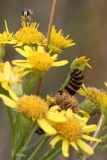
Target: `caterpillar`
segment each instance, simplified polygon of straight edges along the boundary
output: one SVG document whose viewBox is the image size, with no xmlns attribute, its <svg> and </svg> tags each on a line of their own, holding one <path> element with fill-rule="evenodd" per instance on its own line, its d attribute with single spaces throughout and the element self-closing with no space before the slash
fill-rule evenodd
<svg viewBox="0 0 107 160">
<path fill-rule="evenodd" d="M 77 91 L 81 86 L 82 85 L 84 76 L 82 71 L 78 69 L 76 69 L 70 73 L 70 77 L 71 77 L 69 82 L 67 86 L 66 85 L 62 91 L 59 90 L 58 92 L 61 94 L 64 93 L 68 94 L 72 96 L 75 94 L 76 94 Z"/>
</svg>

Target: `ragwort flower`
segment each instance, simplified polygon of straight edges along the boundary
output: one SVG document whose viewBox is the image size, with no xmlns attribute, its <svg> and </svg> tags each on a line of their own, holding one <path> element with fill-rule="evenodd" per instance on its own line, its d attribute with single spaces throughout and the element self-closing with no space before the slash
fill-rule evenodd
<svg viewBox="0 0 107 160">
<path fill-rule="evenodd" d="M 80 104 L 80 108 L 85 111 L 92 115 L 101 113 L 102 112 L 101 110 L 103 102 L 103 98 L 104 100 L 106 96 L 106 91 L 102 90 L 98 90 L 97 88 L 91 87 L 87 87 L 87 89 L 83 83 L 82 88 L 81 87 L 78 91 L 79 94 L 86 97 L 86 99 Z"/>
<path fill-rule="evenodd" d="M 50 50 L 51 48 L 54 52 L 61 53 L 62 51 L 62 49 L 75 45 L 76 44 L 71 42 L 74 41 L 72 39 L 68 39 L 69 37 L 69 36 L 68 34 L 65 38 L 63 35 L 62 30 L 60 30 L 57 34 L 56 28 L 55 30 L 55 26 L 52 26 L 52 28 L 50 36 L 50 41 L 48 46 Z"/>
<path fill-rule="evenodd" d="M 21 86 L 22 82 L 21 78 L 28 73 L 28 71 L 24 71 L 24 69 L 22 68 L 16 67 L 12 67 L 8 61 L 4 62 L 6 63 L 2 63 L 2 68 L 0 74 L 0 83 L 2 87 L 6 90 L 10 91 L 11 86 L 13 89 L 13 85 L 17 83 L 19 83 Z"/>
<path fill-rule="evenodd" d="M 79 94 L 86 97 L 92 101 L 98 106 L 101 106 L 102 100 L 102 98 L 106 95 L 106 91 L 102 90 L 104 91 L 100 90 L 96 89 L 98 88 L 91 87 L 87 87 L 87 89 L 83 83 L 82 87 L 84 88 L 80 88 L 78 91 Z"/>
<path fill-rule="evenodd" d="M 29 95 L 31 96 L 25 95 L 21 96 L 23 97 L 18 98 L 14 93 L 15 92 L 10 92 L 10 94 L 12 98 L 12 99 L 5 96 L 1 94 L 0 95 L 0 96 L 3 100 L 5 104 L 6 105 L 15 110 L 22 113 L 23 114 L 27 117 L 31 119 L 31 120 L 35 122 L 36 121 L 37 121 L 41 128 L 48 134 L 56 134 L 56 130 L 51 126 L 47 120 L 50 120 L 56 122 L 64 122 L 66 121 L 66 117 L 59 115 L 59 112 L 57 112 L 57 108 L 59 108 L 55 106 L 55 109 L 52 109 L 55 111 L 49 110 L 49 106 L 48 105 L 44 100 L 39 97 L 35 95 Z"/>
<path fill-rule="evenodd" d="M 7 22 L 5 21 L 4 20 L 5 24 L 6 31 L 5 31 L 1 34 L 0 32 L 0 46 L 4 45 L 8 43 L 11 43 L 11 41 L 10 41 L 12 38 L 13 33 L 10 33 L 7 26 Z"/>
<path fill-rule="evenodd" d="M 50 143 L 52 146 L 53 149 L 55 145 L 58 141 L 62 140 L 62 152 L 65 157 L 67 157 L 69 156 L 68 149 L 69 151 L 69 146 L 72 146 L 75 150 L 79 150 L 78 146 L 83 150 L 88 153 L 91 154 L 95 153 L 94 152 L 92 148 L 81 139 L 83 139 L 88 140 L 101 142 L 101 140 L 95 138 L 87 135 L 87 133 L 89 133 L 94 131 L 98 128 L 97 127 L 96 125 L 86 125 L 86 123 L 88 119 L 84 117 L 82 118 L 79 116 L 73 113 L 71 109 L 68 109 L 66 113 L 67 122 L 56 123 L 55 128 L 57 132 L 57 134 Z"/>
<path fill-rule="evenodd" d="M 6 31 L 5 31 L 2 33 L 0 33 L 0 62 L 2 63 L 3 62 L 3 58 L 5 54 L 5 46 L 7 43 L 11 43 L 11 41 L 13 33 L 9 33 L 8 27 L 7 26 L 7 22 L 5 21 L 4 20 L 5 24 Z"/>
<path fill-rule="evenodd" d="M 38 46 L 38 50 L 37 51 L 33 48 L 31 48 L 28 46 L 24 46 L 24 50 L 20 49 L 21 48 L 16 48 L 16 52 L 17 51 L 23 56 L 27 59 L 25 60 L 13 60 L 12 63 L 20 67 L 27 68 L 31 69 L 33 73 L 34 72 L 37 76 L 39 71 L 40 73 L 40 77 L 41 75 L 41 74 L 47 71 L 52 66 L 60 66 L 64 65 L 68 63 L 69 62 L 65 60 L 65 61 L 54 62 L 57 58 L 57 54 L 56 54 L 52 56 L 50 56 L 50 53 L 45 52 L 43 47 L 42 46 Z"/>
<path fill-rule="evenodd" d="M 45 36 L 40 32 L 38 30 L 39 24 L 36 24 L 36 22 L 34 23 L 26 22 L 22 21 L 22 28 L 15 33 L 14 36 L 13 42 L 17 43 L 16 47 L 17 46 L 22 46 L 23 44 L 27 45 L 26 44 L 30 45 L 31 44 L 37 44 L 39 45 L 45 42 L 46 40 L 45 41 Z"/>
<path fill-rule="evenodd" d="M 85 66 L 89 66 L 87 67 L 92 68 L 88 63 L 88 61 L 91 59 L 87 58 L 89 59 L 86 59 L 86 56 L 81 56 L 83 57 L 77 58 L 72 62 L 70 67 L 72 71 L 73 70 L 74 70 L 78 68 L 79 69 L 82 71 L 84 70 Z"/>
</svg>

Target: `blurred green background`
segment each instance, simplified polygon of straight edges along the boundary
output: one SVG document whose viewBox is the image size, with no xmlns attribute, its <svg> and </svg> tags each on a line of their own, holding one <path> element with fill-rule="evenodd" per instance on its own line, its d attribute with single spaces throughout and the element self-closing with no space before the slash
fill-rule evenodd
<svg viewBox="0 0 107 160">
<path fill-rule="evenodd" d="M 84 83 L 89 86 L 93 86 L 99 89 L 106 89 L 103 82 L 107 81 L 107 64 L 106 60 L 107 56 L 107 0 L 66 0 L 60 1 L 62 0 L 57 0 L 57 2 L 53 25 L 56 25 L 56 29 L 58 30 L 62 29 L 65 36 L 69 34 L 70 36 L 76 44 L 75 46 L 69 48 L 64 50 L 62 54 L 59 56 L 59 60 L 64 59 L 69 60 L 69 64 L 65 66 L 57 68 L 52 68 L 47 72 L 43 78 L 41 87 L 40 94 L 44 99 L 46 94 L 54 94 L 60 87 L 63 83 L 69 71 L 69 67 L 71 62 L 77 57 L 83 56 L 87 56 L 87 58 L 90 58 L 90 64 L 92 67 L 92 69 L 86 68 L 85 73 Z M 24 8 L 31 8 L 34 12 L 33 17 L 32 15 L 33 20 L 40 24 L 39 31 L 43 32 L 44 35 L 46 35 L 49 21 L 52 3 L 52 0 L 20 0 L 16 1 L 10 0 L 0 0 L 0 31 L 1 33 L 5 30 L 4 25 L 4 20 L 8 22 L 9 31 L 15 33 L 21 26 L 21 13 Z M 1 105 L 0 118 L 0 160 L 10 160 L 11 142 L 11 137 L 9 124 L 9 120 L 6 113 L 3 105 Z M 5 60 L 12 60 L 18 58 L 22 58 L 14 50 L 11 45 L 6 45 L 6 53 Z M 95 160 L 93 159 L 102 160 L 107 160 L 106 153 L 100 152 L 91 157 L 90 160 Z M 76 160 L 74 151 L 75 150 L 71 149 L 71 154 L 68 160 L 73 159 L 71 160 Z M 66 160 L 61 155 L 55 160 Z M 35 93 L 35 87 L 32 91 L 32 93 Z M 77 98 L 80 97 L 76 94 Z M 93 120 L 95 124 L 95 119 L 93 119 Z M 36 142 L 36 137 L 35 140 Z"/>
</svg>

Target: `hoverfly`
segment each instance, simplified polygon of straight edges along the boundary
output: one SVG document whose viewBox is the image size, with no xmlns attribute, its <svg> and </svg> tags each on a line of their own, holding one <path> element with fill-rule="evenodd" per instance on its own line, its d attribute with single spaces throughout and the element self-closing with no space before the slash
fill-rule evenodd
<svg viewBox="0 0 107 160">
<path fill-rule="evenodd" d="M 32 20 L 31 15 L 33 15 L 33 11 L 31 9 L 25 8 L 22 12 L 21 21 L 25 21 L 29 20 L 31 23 Z"/>
</svg>

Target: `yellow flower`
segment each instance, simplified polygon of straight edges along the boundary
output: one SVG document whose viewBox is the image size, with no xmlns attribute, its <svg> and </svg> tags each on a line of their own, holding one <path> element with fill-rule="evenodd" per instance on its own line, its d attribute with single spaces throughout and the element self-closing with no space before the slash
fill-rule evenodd
<svg viewBox="0 0 107 160">
<path fill-rule="evenodd" d="M 7 22 L 5 21 L 4 20 L 5 24 L 6 31 L 5 31 L 1 34 L 0 32 L 0 63 L 3 63 L 3 59 L 5 55 L 5 46 L 8 42 L 9 43 L 11 44 L 12 34 L 14 33 L 9 33 L 8 27 L 7 26 Z"/>
<path fill-rule="evenodd" d="M 101 90 L 99 90 L 93 87 L 87 87 L 87 89 L 83 83 L 82 87 L 84 88 L 80 88 L 78 91 L 79 94 L 86 97 L 99 106 L 101 106 L 102 100 L 102 99 L 106 94 L 106 92 Z"/>
<path fill-rule="evenodd" d="M 0 35 L 0 46 L 5 45 L 7 43 L 11 43 L 11 41 L 10 41 L 12 38 L 13 33 L 9 33 L 8 27 L 7 26 L 7 22 L 5 21 L 4 20 L 5 24 L 6 31 L 5 31 L 1 34 Z"/>
<path fill-rule="evenodd" d="M 47 71 L 51 66 L 60 66 L 64 65 L 68 63 L 69 62 L 65 60 L 65 61 L 54 62 L 57 58 L 57 54 L 56 54 L 52 56 L 50 56 L 50 53 L 45 52 L 43 47 L 42 46 L 38 46 L 38 50 L 36 51 L 35 52 L 34 48 L 30 48 L 29 46 L 24 46 L 24 50 L 20 49 L 21 48 L 16 48 L 16 52 L 17 51 L 23 56 L 28 59 L 24 60 L 13 60 L 12 63 L 16 65 L 24 68 L 28 68 L 32 69 L 32 71 L 36 73 L 37 72 L 39 71 L 40 73 L 43 72 L 43 73 Z"/>
<path fill-rule="evenodd" d="M 105 82 L 106 88 L 107 86 L 107 82 Z"/>
<path fill-rule="evenodd" d="M 34 23 L 27 22 L 27 23 L 23 21 L 22 22 L 22 28 L 15 33 L 14 36 L 13 42 L 17 43 L 17 46 L 22 46 L 24 44 L 39 44 L 39 45 L 45 42 L 46 40 L 45 41 L 45 36 L 40 32 L 38 30 L 39 24 L 36 24 L 36 22 Z"/>
<path fill-rule="evenodd" d="M 0 72 L 3 73 L 4 69 L 4 63 L 0 63 Z"/>
<path fill-rule="evenodd" d="M 50 38 L 49 46 L 48 46 L 50 50 L 51 48 L 54 52 L 58 52 L 58 53 L 62 52 L 62 49 L 65 48 L 75 45 L 76 44 L 71 42 L 74 41 L 72 39 L 68 39 L 69 37 L 69 35 L 65 37 L 64 37 L 61 29 L 57 34 L 56 28 L 55 30 L 55 26 L 52 26 L 52 28 Z"/>
<path fill-rule="evenodd" d="M 86 56 L 81 56 L 83 57 L 77 58 L 72 62 L 70 67 L 71 69 L 72 70 L 77 69 L 77 68 L 81 70 L 85 70 L 84 69 L 86 65 L 90 68 L 92 68 L 87 62 L 91 59 L 87 58 L 89 59 L 86 59 Z"/>
<path fill-rule="evenodd" d="M 36 121 L 37 121 L 41 128 L 48 134 L 56 134 L 56 130 L 49 124 L 48 120 L 50 120 L 56 122 L 64 122 L 66 121 L 66 117 L 59 115 L 58 111 L 57 113 L 57 108 L 55 105 L 55 109 L 54 111 L 50 110 L 49 109 L 48 105 L 44 100 L 39 97 L 35 95 L 29 95 L 31 96 L 25 95 L 21 96 L 23 97 L 18 98 L 14 93 L 15 92 L 10 92 L 10 97 L 11 95 L 12 99 L 5 96 L 1 94 L 0 95 L 0 96 L 3 100 L 5 104 L 6 105 L 23 114 L 27 117 L 31 119 L 35 122 Z"/>
<path fill-rule="evenodd" d="M 9 90 L 11 88 L 9 86 L 16 83 L 22 83 L 21 77 L 22 77 L 28 73 L 28 71 L 25 71 L 25 73 L 23 68 L 15 67 L 12 68 L 12 67 L 8 61 L 6 61 L 3 65 L 2 63 L 3 67 L 3 71 L 1 72 L 0 73 L 0 81 L 1 85 L 5 90 Z"/>
<path fill-rule="evenodd" d="M 67 122 L 56 123 L 55 128 L 57 132 L 57 134 L 50 143 L 52 146 L 53 149 L 55 145 L 58 141 L 62 140 L 62 152 L 65 157 L 68 157 L 69 155 L 68 150 L 69 152 L 69 146 L 71 145 L 75 150 L 79 150 L 78 146 L 83 150 L 89 154 L 93 154 L 94 152 L 92 148 L 81 139 L 83 139 L 88 140 L 101 142 L 101 140 L 95 138 L 87 135 L 87 133 L 89 133 L 94 131 L 98 128 L 97 127 L 96 125 L 86 125 L 86 123 L 88 119 L 84 117 L 82 118 L 77 115 L 73 113 L 71 109 L 68 109 L 66 113 Z"/>
</svg>

